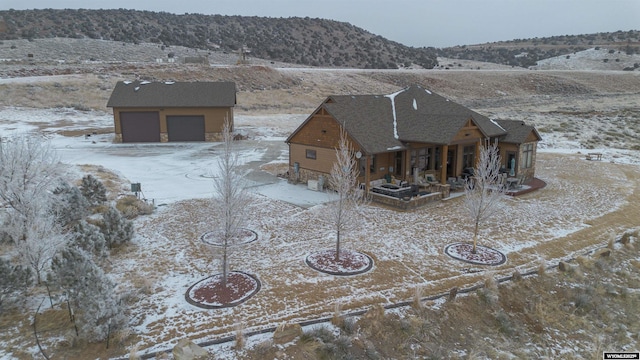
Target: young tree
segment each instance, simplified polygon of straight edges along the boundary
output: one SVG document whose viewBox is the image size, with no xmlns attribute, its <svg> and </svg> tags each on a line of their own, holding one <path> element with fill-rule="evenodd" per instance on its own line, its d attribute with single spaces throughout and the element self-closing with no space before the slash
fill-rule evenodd
<svg viewBox="0 0 640 360">
<path fill-rule="evenodd" d="M 105 237 L 101 232 L 100 228 L 81 219 L 73 228 L 70 235 L 69 245 L 83 250 L 99 258 L 104 258 L 107 254 L 107 249 Z"/>
<path fill-rule="evenodd" d="M 465 206 L 474 224 L 473 247 L 473 253 L 476 253 L 477 240 L 480 224 L 492 216 L 501 205 L 506 191 L 505 187 L 499 182 L 500 174 L 501 160 L 498 147 L 497 142 L 481 146 L 480 151 L 479 158 L 474 169 L 474 176 L 466 179 L 465 184 Z"/>
<path fill-rule="evenodd" d="M 71 185 L 66 180 L 53 190 L 53 194 L 56 195 L 54 205 L 54 210 L 58 218 L 58 220 L 64 227 L 74 224 L 84 218 L 89 214 L 89 203 L 78 187 Z"/>
<path fill-rule="evenodd" d="M 67 297 L 70 316 L 76 323 L 79 336 L 89 341 L 101 341 L 108 337 L 111 332 L 124 326 L 126 321 L 114 284 L 94 262 L 89 254 L 83 250 L 67 246 L 52 262 L 53 275 L 50 277 L 51 281 L 63 289 Z"/>
<path fill-rule="evenodd" d="M 20 291 L 24 290 L 30 286 L 32 282 L 32 278 L 30 269 L 21 265 L 13 265 L 7 260 L 0 258 L 0 310 L 5 298 Z"/>
<path fill-rule="evenodd" d="M 358 214 L 364 202 L 364 198 L 362 192 L 357 186 L 358 169 L 354 151 L 350 146 L 345 129 L 341 128 L 338 146 L 336 149 L 336 163 L 335 161 L 328 179 L 330 189 L 336 192 L 338 196 L 338 200 L 330 204 L 328 210 L 328 219 L 334 227 L 336 232 L 336 249 L 335 260 L 339 261 L 340 255 L 341 237 L 346 232 L 354 229 L 360 222 Z"/>
<path fill-rule="evenodd" d="M 250 200 L 248 193 L 244 185 L 244 179 L 242 175 L 238 170 L 239 164 L 238 153 L 233 146 L 233 139 L 231 125 L 226 118 L 223 130 L 223 151 L 217 162 L 218 171 L 217 176 L 213 178 L 213 208 L 220 213 L 219 216 L 221 228 L 220 234 L 222 242 L 223 256 L 222 262 L 223 286 L 227 287 L 227 278 L 229 270 L 228 254 L 230 246 L 234 244 L 240 237 L 242 228 L 246 222 L 247 210 Z"/>
<path fill-rule="evenodd" d="M 64 233 L 56 221 L 55 216 L 50 212 L 44 212 L 39 215 L 35 215 L 36 221 L 25 221 L 26 228 L 20 226 L 19 228 L 13 227 L 12 229 L 21 233 L 25 237 L 16 243 L 17 250 L 24 264 L 30 267 L 35 272 L 37 284 L 40 284 L 45 274 L 48 270 L 52 259 L 65 245 L 68 239 L 68 234 Z M 13 237 L 15 239 L 15 232 Z"/>
<path fill-rule="evenodd" d="M 101 230 L 109 249 L 127 242 L 131 241 L 134 235 L 133 222 L 123 217 L 121 213 L 113 206 L 109 206 L 108 210 L 103 215 Z"/>
<path fill-rule="evenodd" d="M 82 178 L 82 182 L 80 186 L 80 189 L 85 198 L 87 199 L 91 206 L 95 206 L 103 204 L 107 200 L 106 193 L 106 188 L 103 183 L 91 175 L 89 174 Z"/>
</svg>

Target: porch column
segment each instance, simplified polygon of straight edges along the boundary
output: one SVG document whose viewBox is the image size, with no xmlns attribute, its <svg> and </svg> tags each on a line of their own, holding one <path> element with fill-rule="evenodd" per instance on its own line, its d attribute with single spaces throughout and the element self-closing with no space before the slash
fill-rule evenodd
<svg viewBox="0 0 640 360">
<path fill-rule="evenodd" d="M 412 172 L 410 161 L 411 156 L 410 151 L 412 150 L 406 150 L 403 152 L 404 168 L 404 180 L 407 181 L 412 180 L 411 175 L 411 170 Z"/>
<path fill-rule="evenodd" d="M 370 181 L 370 155 L 366 155 L 365 168 L 365 193 L 367 194 L 369 193 Z"/>
<path fill-rule="evenodd" d="M 440 174 L 441 180 L 441 184 L 447 184 L 447 161 L 448 149 L 448 145 L 443 145 L 442 148 L 441 156 L 441 160 L 440 164 L 441 164 Z"/>
</svg>

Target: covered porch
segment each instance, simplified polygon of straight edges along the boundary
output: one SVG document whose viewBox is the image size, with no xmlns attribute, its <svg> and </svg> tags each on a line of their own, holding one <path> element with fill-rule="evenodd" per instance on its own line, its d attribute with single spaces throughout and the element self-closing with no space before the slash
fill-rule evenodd
<svg viewBox="0 0 640 360">
<path fill-rule="evenodd" d="M 358 180 L 363 184 L 368 192 L 373 191 L 384 184 L 393 184 L 398 186 L 407 187 L 412 185 L 418 187 L 418 191 L 441 192 L 444 185 L 453 186 L 451 182 L 461 180 L 467 177 L 475 164 L 480 145 L 478 140 L 470 143 L 452 144 L 408 144 L 406 148 L 388 152 L 369 155 L 359 155 L 359 170 L 361 175 Z"/>
</svg>

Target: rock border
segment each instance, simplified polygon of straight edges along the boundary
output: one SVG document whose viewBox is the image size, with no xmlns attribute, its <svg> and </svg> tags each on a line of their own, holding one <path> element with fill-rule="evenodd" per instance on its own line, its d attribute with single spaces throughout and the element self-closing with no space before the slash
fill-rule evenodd
<svg viewBox="0 0 640 360">
<path fill-rule="evenodd" d="M 496 261 L 479 261 L 458 256 L 451 253 L 450 248 L 457 246 L 472 246 L 471 244 L 460 242 L 447 245 L 444 250 L 445 254 L 455 259 L 463 261 L 467 263 L 478 265 L 496 266 L 504 264 L 507 260 L 506 255 L 499 251 L 489 247 L 478 245 L 476 246 L 476 250 L 481 249 L 486 252 L 496 254 L 500 256 L 500 260 Z"/>
<path fill-rule="evenodd" d="M 246 231 L 252 233 L 252 236 L 250 240 L 247 240 L 229 245 L 228 246 L 230 247 L 239 246 L 247 244 L 254 242 L 258 240 L 258 235 L 256 231 L 246 228 L 240 228 L 241 231 Z M 209 234 L 216 233 L 215 231 L 208 231 L 204 233 L 199 237 L 200 241 L 207 245 L 218 247 L 222 247 L 225 245 L 217 243 L 208 241 L 204 238 Z"/>
<path fill-rule="evenodd" d="M 324 268 L 318 266 L 313 264 L 309 259 L 311 256 L 316 255 L 320 253 L 330 253 L 335 254 L 335 250 L 323 250 L 318 252 L 308 254 L 305 258 L 305 263 L 311 268 L 317 271 L 328 274 L 332 275 L 341 276 L 348 276 L 361 274 L 365 273 L 369 271 L 373 268 L 374 261 L 370 256 L 365 253 L 357 251 L 351 250 L 341 250 L 341 254 L 345 253 L 356 254 L 364 256 L 368 261 L 368 265 L 362 269 L 351 271 L 335 271 Z"/>
<path fill-rule="evenodd" d="M 254 290 L 238 300 L 226 304 L 220 305 L 214 305 L 204 304 L 193 299 L 190 295 L 191 290 L 197 285 L 214 277 L 221 275 L 221 273 L 214 274 L 199 281 L 190 286 L 185 293 L 185 298 L 188 303 L 197 307 L 208 309 L 220 309 L 225 308 L 234 307 L 241 304 L 245 302 L 251 298 L 260 291 L 261 287 L 261 283 L 259 279 L 255 276 L 241 271 L 231 271 L 230 273 L 240 274 L 244 276 L 252 279 L 256 284 Z"/>
</svg>

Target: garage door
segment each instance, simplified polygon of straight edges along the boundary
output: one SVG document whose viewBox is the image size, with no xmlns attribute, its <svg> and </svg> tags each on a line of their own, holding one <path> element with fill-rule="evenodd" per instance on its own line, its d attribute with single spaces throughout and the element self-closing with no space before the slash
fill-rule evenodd
<svg viewBox="0 0 640 360">
<path fill-rule="evenodd" d="M 170 142 L 175 141 L 205 141 L 205 133 L 204 116 L 167 116 L 167 123 L 168 139 Z"/>
<path fill-rule="evenodd" d="M 160 129 L 159 112 L 120 112 L 120 120 L 123 142 L 160 142 Z"/>
</svg>

